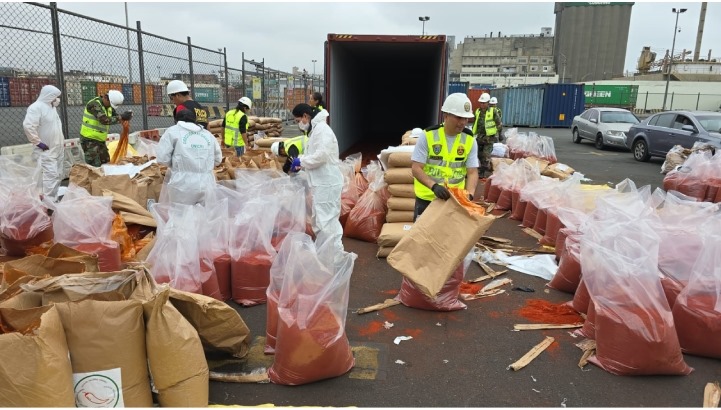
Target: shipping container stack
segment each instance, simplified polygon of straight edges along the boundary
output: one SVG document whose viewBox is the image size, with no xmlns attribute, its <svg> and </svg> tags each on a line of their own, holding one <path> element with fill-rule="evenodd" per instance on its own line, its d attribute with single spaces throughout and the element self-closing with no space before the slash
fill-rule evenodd
<svg viewBox="0 0 721 410">
<path fill-rule="evenodd" d="M 10 86 L 9 79 L 5 77 L 0 77 L 0 107 L 8 107 L 11 105 L 10 98 Z"/>
<path fill-rule="evenodd" d="M 410 229 L 413 223 L 413 218 L 415 203 L 415 197 L 411 167 L 411 152 L 391 152 L 388 157 L 388 167 L 383 178 L 387 184 L 390 195 L 387 203 L 388 209 L 385 223 L 378 238 L 379 249 L 377 256 L 383 258 L 387 257 L 400 240 Z"/>
<path fill-rule="evenodd" d="M 107 94 L 111 90 L 123 91 L 123 85 L 119 83 L 114 83 L 98 82 L 96 85 L 96 92 L 95 96 L 101 96 Z"/>
<path fill-rule="evenodd" d="M 126 101 L 133 101 L 134 104 L 138 105 L 142 104 L 142 100 L 141 85 L 139 84 L 132 84 L 132 92 L 129 93 L 132 98 L 128 100 L 128 95 L 124 94 Z M 150 103 L 154 102 L 154 98 L 155 86 L 151 85 L 145 85 L 146 97 L 146 102 Z"/>
</svg>

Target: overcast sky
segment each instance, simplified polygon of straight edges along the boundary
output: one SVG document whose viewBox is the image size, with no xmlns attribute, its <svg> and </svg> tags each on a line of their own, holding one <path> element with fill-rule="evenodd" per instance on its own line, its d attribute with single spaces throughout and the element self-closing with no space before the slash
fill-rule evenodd
<svg viewBox="0 0 721 410">
<path fill-rule="evenodd" d="M 325 2 L 321 3 L 241 2 L 220 3 L 206 2 L 155 2 L 133 1 L 128 3 L 130 26 L 135 28 L 135 21 L 140 20 L 144 31 L 182 41 L 189 35 L 193 43 L 211 49 L 227 47 L 229 67 L 240 67 L 241 52 L 245 52 L 246 59 L 265 60 L 268 67 L 289 72 L 294 65 L 313 72 L 313 59 L 317 60 L 315 71 L 322 72 L 323 45 L 328 33 L 344 34 L 421 34 L 422 26 L 418 16 L 430 16 L 425 25 L 426 34 L 455 35 L 457 43 L 467 36 L 481 37 L 490 32 L 508 34 L 539 34 L 541 27 L 554 27 L 553 2 L 487 2 L 445 3 L 435 2 L 373 3 Z M 643 46 L 650 46 L 660 59 L 672 43 L 675 14 L 671 12 L 671 7 L 688 8 L 687 12 L 680 15 L 676 47 L 677 53 L 684 48 L 694 50 L 701 3 L 651 2 L 637 2 L 633 5 L 625 68 L 634 72 L 637 59 Z M 125 25 L 124 3 L 92 1 L 88 3 L 58 2 L 58 8 Z M 701 51 L 704 59 L 712 48 L 712 56 L 721 57 L 721 3 L 709 2 Z"/>
</svg>

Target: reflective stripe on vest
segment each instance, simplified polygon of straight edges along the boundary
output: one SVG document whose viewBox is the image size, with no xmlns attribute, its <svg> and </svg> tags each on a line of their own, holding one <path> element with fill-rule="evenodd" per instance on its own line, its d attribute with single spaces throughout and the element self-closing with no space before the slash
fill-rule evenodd
<svg viewBox="0 0 721 410">
<path fill-rule="evenodd" d="M 493 107 L 489 107 L 486 111 L 484 120 L 485 128 L 485 135 L 490 136 L 495 135 L 497 132 L 496 124 L 494 118 L 494 111 L 497 110 Z M 476 111 L 474 125 L 472 131 L 474 135 L 478 135 L 478 125 L 480 118 L 481 113 L 479 108 Z"/>
<path fill-rule="evenodd" d="M 298 155 L 304 154 L 304 149 L 307 143 L 308 138 L 305 134 L 300 136 L 287 139 L 284 143 L 284 148 L 287 155 L 290 146 L 295 146 L 298 150 Z"/>
<path fill-rule="evenodd" d="M 463 132 L 456 138 L 450 151 L 448 150 L 447 143 L 443 127 L 438 129 L 426 132 L 426 137 L 428 148 L 428 155 L 423 170 L 435 183 L 442 184 L 446 183 L 450 187 L 465 188 L 465 182 L 467 173 L 466 162 L 472 148 L 473 139 Z M 436 197 L 433 191 L 414 178 L 414 189 L 416 197 L 424 200 L 431 201 Z"/>
<path fill-rule="evenodd" d="M 80 133 L 83 137 L 103 142 L 107 141 L 107 136 L 109 129 L 109 125 L 102 124 L 94 115 L 89 112 L 87 108 L 90 103 L 96 100 L 99 102 L 101 107 L 105 110 L 106 116 L 110 118 L 112 115 L 112 107 L 103 107 L 101 97 L 97 97 L 87 102 L 84 110 Z"/>
<path fill-rule="evenodd" d="M 236 109 L 233 109 L 226 114 L 225 119 L 224 140 L 225 146 L 236 147 L 244 147 L 245 144 L 240 132 L 239 125 L 241 120 L 246 114 L 243 112 Z M 235 115 L 238 113 L 242 114 L 238 116 Z"/>
</svg>

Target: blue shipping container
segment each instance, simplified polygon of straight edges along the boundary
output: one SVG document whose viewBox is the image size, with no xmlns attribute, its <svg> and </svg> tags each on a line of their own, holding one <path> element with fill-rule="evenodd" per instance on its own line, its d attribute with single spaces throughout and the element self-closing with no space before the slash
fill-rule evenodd
<svg viewBox="0 0 721 410">
<path fill-rule="evenodd" d="M 121 91 L 124 97 L 124 100 L 126 105 L 134 103 L 133 102 L 133 84 L 122 84 L 122 91 Z"/>
<path fill-rule="evenodd" d="M 452 81 L 454 82 L 448 82 L 448 95 L 455 93 L 459 93 L 466 94 L 469 86 L 469 82 Z"/>
<path fill-rule="evenodd" d="M 9 79 L 6 77 L 0 77 L 0 107 L 9 107 L 11 102 L 10 100 L 9 83 Z"/>
<path fill-rule="evenodd" d="M 585 108 L 584 84 L 543 84 L 544 91 L 543 102 L 543 111 L 541 125 L 543 127 L 561 127 L 570 128 L 574 117 L 582 113 Z"/>
<path fill-rule="evenodd" d="M 499 105 L 502 111 L 502 121 L 504 126 L 513 127 L 540 127 L 543 107 L 544 93 L 544 89 L 536 87 L 514 87 L 494 90 L 493 95 L 497 97 Z"/>
</svg>

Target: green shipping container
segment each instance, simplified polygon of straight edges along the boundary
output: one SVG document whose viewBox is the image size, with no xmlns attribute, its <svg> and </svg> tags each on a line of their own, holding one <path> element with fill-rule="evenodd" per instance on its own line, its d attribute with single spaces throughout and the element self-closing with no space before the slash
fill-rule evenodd
<svg viewBox="0 0 721 410">
<path fill-rule="evenodd" d="M 219 103 L 219 88 L 214 88 L 196 87 L 194 90 L 194 100 L 199 102 L 210 103 Z"/>
<path fill-rule="evenodd" d="M 600 106 L 623 107 L 630 108 L 635 107 L 638 95 L 638 85 L 622 85 L 590 84 L 586 83 L 584 87 L 585 100 L 586 106 Z"/>
<path fill-rule="evenodd" d="M 84 81 L 80 81 L 81 89 L 81 96 L 83 105 L 87 104 L 90 100 L 98 96 L 96 82 Z"/>
</svg>

